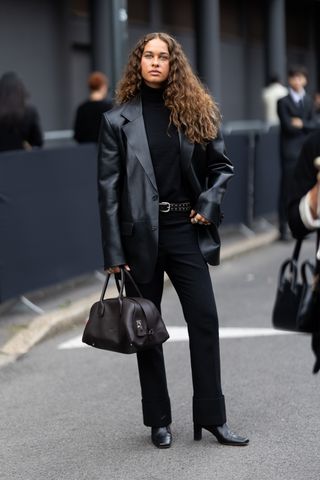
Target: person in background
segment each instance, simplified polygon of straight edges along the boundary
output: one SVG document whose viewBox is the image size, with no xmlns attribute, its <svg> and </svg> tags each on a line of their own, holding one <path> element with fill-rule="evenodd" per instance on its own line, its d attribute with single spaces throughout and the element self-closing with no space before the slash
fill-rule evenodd
<svg viewBox="0 0 320 480">
<path fill-rule="evenodd" d="M 18 150 L 25 149 L 29 150 L 33 147 L 41 147 L 43 144 L 43 137 L 37 110 L 32 106 L 27 104 L 28 94 L 26 89 L 21 79 L 13 72 L 6 72 L 0 79 L 0 151 Z"/>
<path fill-rule="evenodd" d="M 317 175 L 318 171 L 314 164 L 314 159 L 320 156 L 320 131 L 316 131 L 307 139 L 303 146 L 292 178 L 290 192 L 288 200 L 288 219 L 290 228 L 295 238 L 302 238 L 311 232 L 320 229 L 320 180 Z M 320 370 L 320 332 L 312 335 L 312 349 L 316 357 L 316 362 L 314 366 L 313 372 L 316 373 Z"/>
<path fill-rule="evenodd" d="M 105 270 L 109 273 L 119 273 L 120 267 L 130 269 L 144 297 L 152 301 L 160 311 L 165 271 L 168 275 L 178 294 L 188 327 L 194 392 L 193 403 L 194 439 L 201 440 L 202 429 L 206 429 L 222 444 L 245 447 L 249 440 L 232 432 L 226 422 L 225 402 L 221 387 L 218 318 L 208 264 L 218 265 L 220 243 L 218 229 L 221 219 L 220 206 L 228 181 L 233 176 L 233 167 L 224 150 L 224 143 L 219 131 L 220 113 L 216 104 L 195 76 L 179 43 L 166 33 L 152 33 L 142 37 L 130 55 L 126 69 L 117 91 L 118 106 L 103 115 L 98 158 L 99 202 Z M 151 440 L 157 448 L 171 447 L 171 409 L 166 377 L 163 349 L 161 345 L 137 354 L 142 396 L 143 419 L 146 426 L 151 427 Z M 133 287 L 126 284 L 126 291 L 129 296 L 135 294 Z"/>
<path fill-rule="evenodd" d="M 286 206 L 289 193 L 290 183 L 302 146 L 308 135 L 311 132 L 317 127 L 313 102 L 312 98 L 306 93 L 305 88 L 307 84 L 307 70 L 302 66 L 295 66 L 290 68 L 288 74 L 289 94 L 278 101 L 278 114 L 280 122 L 280 144 L 281 166 L 281 178 L 280 182 L 278 212 L 280 240 L 287 241 L 289 238 L 287 227 L 287 213 Z"/>
<path fill-rule="evenodd" d="M 276 75 L 271 76 L 267 85 L 262 92 L 262 99 L 264 107 L 264 120 L 271 126 L 279 125 L 279 118 L 277 112 L 277 103 L 280 98 L 282 98 L 288 94 L 288 89 L 280 83 L 280 78 Z"/>
<path fill-rule="evenodd" d="M 90 92 L 89 99 L 80 105 L 77 110 L 75 119 L 74 130 L 74 139 L 79 143 L 98 142 L 99 131 L 102 114 L 112 108 L 112 102 L 107 98 L 108 90 L 108 79 L 102 72 L 94 72 L 89 75 L 88 81 L 88 85 Z"/>
</svg>

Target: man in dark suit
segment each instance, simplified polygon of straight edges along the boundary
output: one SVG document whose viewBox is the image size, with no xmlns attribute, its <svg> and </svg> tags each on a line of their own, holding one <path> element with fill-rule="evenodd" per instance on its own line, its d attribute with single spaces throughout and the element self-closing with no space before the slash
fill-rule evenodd
<svg viewBox="0 0 320 480">
<path fill-rule="evenodd" d="M 280 240 L 288 240 L 286 205 L 288 197 L 290 185 L 290 181 L 300 153 L 303 144 L 309 133 L 315 129 L 317 125 L 312 98 L 306 94 L 304 87 L 307 85 L 307 72 L 305 68 L 301 66 L 291 67 L 288 73 L 289 94 L 278 101 L 278 114 L 280 122 L 280 142 L 281 164 L 281 176 L 278 209 Z"/>
</svg>

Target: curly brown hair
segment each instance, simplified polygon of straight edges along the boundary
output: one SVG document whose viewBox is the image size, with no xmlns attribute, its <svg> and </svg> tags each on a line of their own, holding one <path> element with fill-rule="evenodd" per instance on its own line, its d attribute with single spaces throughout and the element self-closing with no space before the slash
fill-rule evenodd
<svg viewBox="0 0 320 480">
<path fill-rule="evenodd" d="M 218 131 L 221 119 L 220 111 L 217 105 L 210 95 L 205 89 L 201 82 L 193 72 L 180 44 L 172 37 L 165 33 L 157 32 L 148 34 L 140 39 L 131 53 L 123 76 L 118 85 L 116 93 L 116 99 L 117 103 L 122 104 L 130 100 L 140 92 L 143 79 L 141 73 L 141 60 L 145 46 L 149 41 L 158 38 L 167 44 L 170 57 L 170 63 L 169 74 L 165 87 L 163 96 L 164 96 L 165 105 L 170 109 L 170 122 L 174 124 L 178 129 L 182 129 L 184 133 L 190 142 L 204 144 L 217 136 Z"/>
</svg>

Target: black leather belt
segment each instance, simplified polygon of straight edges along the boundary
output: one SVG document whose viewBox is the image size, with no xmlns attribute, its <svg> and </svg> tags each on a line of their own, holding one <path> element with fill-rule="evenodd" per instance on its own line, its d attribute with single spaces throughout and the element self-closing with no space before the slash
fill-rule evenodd
<svg viewBox="0 0 320 480">
<path fill-rule="evenodd" d="M 159 205 L 159 209 L 161 213 L 176 212 L 187 212 L 191 210 L 191 206 L 190 202 L 174 203 L 164 202 L 160 202 Z"/>
</svg>

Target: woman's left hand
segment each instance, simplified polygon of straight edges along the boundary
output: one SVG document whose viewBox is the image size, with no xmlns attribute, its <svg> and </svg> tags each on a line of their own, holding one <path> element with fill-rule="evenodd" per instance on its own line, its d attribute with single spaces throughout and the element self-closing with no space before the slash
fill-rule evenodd
<svg viewBox="0 0 320 480">
<path fill-rule="evenodd" d="M 191 223 L 196 224 L 206 225 L 210 225 L 212 223 L 209 221 L 204 217 L 200 214 L 198 212 L 197 214 L 195 210 L 191 210 L 190 216 L 191 218 Z"/>
</svg>

